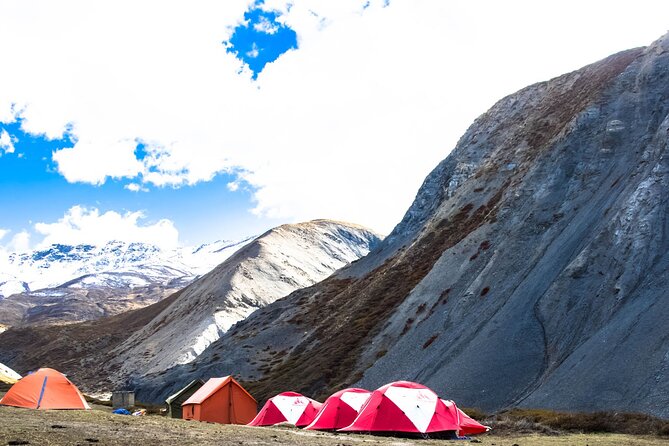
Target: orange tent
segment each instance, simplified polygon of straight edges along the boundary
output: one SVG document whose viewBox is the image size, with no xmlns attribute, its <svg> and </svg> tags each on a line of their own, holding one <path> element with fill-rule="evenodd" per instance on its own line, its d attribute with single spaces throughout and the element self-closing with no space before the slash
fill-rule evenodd
<svg viewBox="0 0 669 446">
<path fill-rule="evenodd" d="M 24 377 L 11 387 L 4 397 L 0 401 L 1 405 L 38 409 L 91 409 L 79 390 L 61 372 L 48 368 L 42 368 Z"/>
<path fill-rule="evenodd" d="M 219 378 L 211 378 L 196 392 L 182 404 L 183 419 L 216 422 L 226 424 L 247 424 L 257 415 L 257 402 L 239 383 L 230 376 Z"/>
</svg>

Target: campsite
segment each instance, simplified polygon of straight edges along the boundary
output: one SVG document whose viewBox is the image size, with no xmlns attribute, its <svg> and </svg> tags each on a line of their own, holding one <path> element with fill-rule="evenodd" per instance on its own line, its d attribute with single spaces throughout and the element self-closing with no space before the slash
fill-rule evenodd
<svg viewBox="0 0 669 446">
<path fill-rule="evenodd" d="M 208 0 L 201 2 L 149 0 L 0 0 L 0 50 L 7 67 L 0 70 L 0 445 L 178 445 L 427 446 L 475 444 L 490 446 L 669 446 L 669 0 L 618 2 L 495 0 Z"/>
<path fill-rule="evenodd" d="M 111 403 L 88 398 L 90 403 L 65 376 L 52 369 L 40 369 L 10 385 L 4 383 L 0 389 L 0 445 L 69 445 L 92 444 L 115 445 L 139 444 L 222 445 L 362 445 L 397 446 L 475 443 L 496 446 L 611 445 L 650 446 L 666 444 L 669 423 L 645 417 L 642 421 L 624 418 L 613 420 L 614 431 L 631 432 L 627 434 L 606 432 L 584 433 L 583 428 L 558 430 L 531 420 L 531 414 L 490 417 L 492 430 L 469 417 L 454 402 L 440 399 L 428 388 L 417 383 L 405 382 L 390 383 L 372 392 L 357 388 L 345 389 L 335 393 L 322 404 L 295 392 L 283 392 L 270 399 L 257 412 L 256 400 L 231 376 L 191 382 L 179 392 L 166 398 L 165 406 L 127 407 L 139 410 L 132 415 L 125 408 L 114 410 Z M 595 432 L 609 420 L 594 421 Z M 175 401 L 182 400 L 182 413 L 175 411 Z M 654 431 L 652 435 L 638 435 Z"/>
<path fill-rule="evenodd" d="M 505 435 L 487 434 L 479 438 L 480 444 L 463 441 L 429 440 L 371 436 L 354 434 L 337 434 L 299 430 L 295 428 L 279 427 L 258 428 L 234 425 L 226 425 L 210 423 L 197 423 L 153 415 L 138 417 L 112 415 L 110 407 L 94 405 L 91 411 L 47 411 L 41 412 L 0 406 L 0 445 L 90 445 L 94 444 L 116 446 L 132 444 L 151 445 L 204 445 L 237 446 L 241 444 L 264 446 L 288 445 L 321 446 L 429 446 L 453 444 L 474 444 L 504 446 L 586 446 L 658 446 L 667 444 L 665 438 L 614 434 L 569 434 L 553 436 L 532 434 L 518 435 Z"/>
</svg>

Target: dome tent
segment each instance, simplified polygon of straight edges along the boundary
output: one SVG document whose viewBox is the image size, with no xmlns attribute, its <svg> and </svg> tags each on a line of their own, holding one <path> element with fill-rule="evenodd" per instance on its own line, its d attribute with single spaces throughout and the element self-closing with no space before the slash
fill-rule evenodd
<svg viewBox="0 0 669 446">
<path fill-rule="evenodd" d="M 42 368 L 24 377 L 11 387 L 4 397 L 0 401 L 0 405 L 4 405 L 36 409 L 90 409 L 90 407 L 77 387 L 68 380 L 65 375 L 53 369 L 47 368 Z"/>
<path fill-rule="evenodd" d="M 490 427 L 481 424 L 469 416 L 463 411 L 455 406 L 458 413 L 458 422 L 459 426 L 458 435 L 461 436 L 475 435 L 479 434 L 484 433 L 490 430 Z M 455 405 L 454 401 L 442 400 L 446 405 Z"/>
<path fill-rule="evenodd" d="M 283 392 L 269 399 L 258 414 L 248 425 L 251 426 L 267 426 L 285 422 L 292 424 L 298 427 L 306 426 L 311 423 L 323 404 L 295 392 Z"/>
<path fill-rule="evenodd" d="M 348 388 L 335 393 L 326 400 L 312 423 L 308 425 L 305 429 L 310 430 L 336 430 L 350 425 L 357 416 L 359 411 L 371 394 L 371 392 L 363 389 L 355 388 Z"/>
<path fill-rule="evenodd" d="M 399 381 L 384 385 L 373 392 L 351 425 L 339 430 L 346 432 L 398 432 L 423 434 L 450 431 L 456 432 L 460 430 L 457 408 L 454 404 L 447 405 L 430 389 L 420 384 L 406 381 Z"/>
</svg>

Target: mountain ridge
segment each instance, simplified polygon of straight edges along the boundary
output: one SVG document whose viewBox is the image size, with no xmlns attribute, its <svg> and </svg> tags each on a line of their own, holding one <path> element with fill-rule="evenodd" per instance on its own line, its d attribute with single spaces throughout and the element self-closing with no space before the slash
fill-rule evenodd
<svg viewBox="0 0 669 446">
<path fill-rule="evenodd" d="M 257 236 L 250 236 L 238 241 L 219 240 L 212 243 L 203 244 L 196 248 L 186 246 L 169 249 L 147 243 L 112 240 L 102 245 L 82 244 L 75 245 L 63 244 L 52 244 L 47 247 L 35 249 L 27 252 L 1 252 L 0 263 L 3 267 L 3 277 L 0 283 L 0 297 L 9 297 L 11 293 L 3 292 L 3 285 L 12 280 L 26 285 L 20 288 L 25 291 L 33 291 L 49 288 L 54 288 L 82 276 L 103 272 L 123 270 L 133 271 L 133 268 L 145 268 L 152 265 L 164 267 L 167 271 L 163 275 L 168 278 L 193 277 L 206 272 L 227 257 L 217 255 L 246 243 Z"/>
<path fill-rule="evenodd" d="M 261 400 L 286 387 L 318 397 L 350 385 L 372 388 L 399 378 L 420 381 L 464 405 L 491 410 L 517 406 L 572 410 L 633 410 L 668 417 L 669 380 L 667 311 L 663 289 L 669 282 L 669 205 L 664 197 L 669 196 L 669 33 L 648 47 L 624 51 L 570 73 L 525 88 L 502 99 L 472 124 L 449 156 L 427 177 L 408 213 L 377 250 L 317 285 L 298 291 L 262 309 L 240 323 L 202 353 L 193 363 L 133 381 L 140 399 L 155 400 L 192 377 L 236 373 Z"/>
<path fill-rule="evenodd" d="M 178 302 L 171 305 L 153 321 L 131 337 L 114 351 L 114 362 L 119 362 L 128 375 L 136 374 L 131 368 L 138 367 L 148 373 L 161 371 L 177 363 L 189 363 L 238 321 L 245 318 L 254 311 L 296 290 L 320 281 L 341 267 L 363 256 L 379 242 L 379 238 L 369 230 L 361 226 L 327 220 L 315 220 L 309 222 L 283 225 L 269 230 L 231 256 L 228 260 L 185 289 Z M 130 360 L 143 356 L 148 347 L 151 352 L 164 352 L 149 357 L 144 361 Z M 205 308 L 214 314 L 210 317 L 202 317 Z M 193 307 L 197 309 L 196 318 L 191 317 Z"/>
<path fill-rule="evenodd" d="M 0 295 L 0 322 L 9 325 L 22 325 L 78 322 L 116 314 L 153 303 L 177 291 L 227 258 L 254 238 L 249 237 L 237 242 L 221 241 L 202 245 L 195 249 L 188 247 L 165 249 L 147 243 L 111 241 L 101 246 L 85 244 L 77 245 L 54 244 L 28 253 L 9 253 L 0 263 L 4 263 L 0 291 L 9 292 L 4 298 Z M 19 288 L 23 291 L 14 293 Z"/>
<path fill-rule="evenodd" d="M 211 271 L 162 301 L 144 308 L 91 322 L 45 327 L 36 326 L 16 327 L 0 334 L 0 358 L 17 370 L 26 371 L 45 364 L 51 364 L 76 379 L 79 386 L 92 392 L 109 391 L 129 377 L 137 377 L 149 372 L 160 373 L 176 363 L 191 362 L 209 343 L 214 341 L 236 321 L 245 317 L 251 312 L 303 286 L 311 285 L 349 262 L 361 257 L 381 241 L 378 235 L 362 226 L 326 220 L 317 220 L 309 222 L 283 225 L 268 231 L 243 247 Z M 25 353 L 25 341 L 35 347 Z"/>
</svg>

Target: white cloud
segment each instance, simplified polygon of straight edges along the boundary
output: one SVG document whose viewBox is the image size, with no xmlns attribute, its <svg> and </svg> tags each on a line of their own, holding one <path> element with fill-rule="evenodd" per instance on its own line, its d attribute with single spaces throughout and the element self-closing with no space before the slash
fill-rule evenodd
<svg viewBox="0 0 669 446">
<path fill-rule="evenodd" d="M 135 183 L 131 183 L 124 185 L 124 188 L 133 192 L 148 192 L 149 190 L 150 189 L 144 187 L 139 184 Z"/>
<path fill-rule="evenodd" d="M 0 133 L 0 156 L 3 152 L 6 153 L 13 153 L 15 150 L 14 144 L 18 141 L 15 137 L 11 136 L 7 131 L 3 129 Z"/>
<path fill-rule="evenodd" d="M 256 44 L 255 43 L 252 45 L 252 49 L 246 53 L 247 56 L 251 58 L 257 58 L 259 54 L 259 50 Z"/>
<path fill-rule="evenodd" d="M 172 248 L 178 245 L 178 231 L 170 220 L 164 219 L 151 223 L 143 223 L 145 217 L 142 212 L 127 212 L 123 214 L 113 211 L 109 211 L 102 213 L 97 209 L 74 206 L 67 211 L 64 216 L 56 222 L 35 224 L 35 230 L 44 237 L 37 247 L 44 247 L 56 243 L 76 245 L 81 244 L 101 245 L 112 240 L 149 243 L 165 248 Z"/>
<path fill-rule="evenodd" d="M 262 32 L 271 35 L 277 33 L 279 28 L 276 24 L 271 23 L 266 17 L 261 17 L 259 21 L 253 25 L 254 30 L 258 32 Z"/>
<path fill-rule="evenodd" d="M 387 231 L 400 219 L 427 173 L 446 155 L 472 120 L 502 96 L 531 83 L 571 70 L 625 48 L 647 44 L 667 30 L 668 1 L 610 2 L 605 5 L 571 0 L 558 2 L 496 1 L 393 0 L 385 9 L 383 0 L 375 0 L 364 10 L 365 0 L 293 0 L 289 13 L 286 0 L 266 0 L 264 8 L 286 11 L 279 20 L 297 31 L 300 47 L 268 65 L 255 83 L 249 71 L 221 44 L 241 20 L 251 0 L 192 2 L 118 0 L 113 2 L 8 0 L 0 3 L 0 51 L 13 65 L 0 73 L 0 120 L 14 119 L 6 110 L 22 110 L 24 130 L 56 138 L 71 124 L 77 143 L 54 154 L 59 170 L 68 180 L 100 184 L 110 177 L 163 185 L 185 185 L 209 180 L 219 172 L 241 172 L 240 179 L 255 188 L 256 212 L 292 220 L 322 217 L 346 219 Z M 148 141 L 148 155 L 138 162 L 134 153 L 135 141 Z"/>
<path fill-rule="evenodd" d="M 0 228 L 0 242 L 10 231 L 5 229 Z"/>
<path fill-rule="evenodd" d="M 30 248 L 30 241 L 31 237 L 29 231 L 23 230 L 13 235 L 9 243 L 4 248 L 9 252 L 27 252 Z"/>
<path fill-rule="evenodd" d="M 135 158 L 136 141 L 127 139 L 112 141 L 100 139 L 93 140 L 78 141 L 73 147 L 60 150 L 53 153 L 53 158 L 58 164 L 58 171 L 70 182 L 83 182 L 95 184 L 103 184 L 107 177 L 117 178 L 134 177 L 143 172 L 145 167 Z"/>
</svg>

